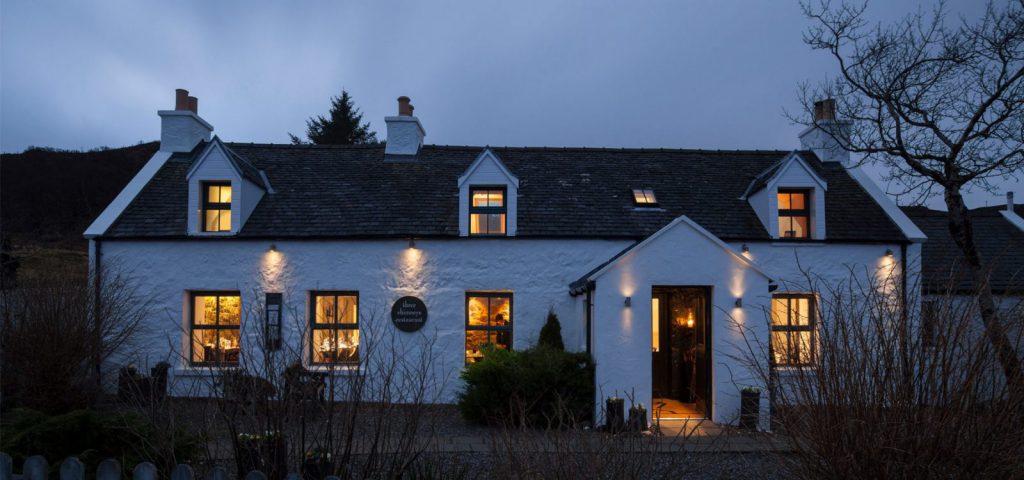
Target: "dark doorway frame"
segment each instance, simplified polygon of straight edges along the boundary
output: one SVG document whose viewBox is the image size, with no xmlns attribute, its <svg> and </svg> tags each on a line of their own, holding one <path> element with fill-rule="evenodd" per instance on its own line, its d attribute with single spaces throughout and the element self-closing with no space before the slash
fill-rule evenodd
<svg viewBox="0 0 1024 480">
<path fill-rule="evenodd" d="M 703 369 L 705 384 L 701 392 L 704 398 L 704 408 L 701 417 L 692 417 L 711 419 L 713 414 L 714 395 L 713 360 L 713 312 L 713 291 L 711 286 L 691 285 L 653 285 L 651 291 L 652 318 L 648 321 L 653 321 L 653 306 L 655 298 L 668 298 L 673 291 L 687 290 L 699 291 L 703 298 L 703 314 L 694 320 L 702 323 L 704 346 L 704 353 L 703 360 L 697 365 L 697 369 Z M 666 362 L 662 371 L 663 375 L 672 375 L 671 359 L 672 345 L 668 314 L 671 307 L 670 303 L 662 304 L 659 299 L 659 324 L 661 361 Z M 659 380 L 657 376 L 656 368 L 658 360 L 658 354 L 654 352 L 652 343 L 652 408 L 658 408 L 653 402 L 657 398 L 672 398 L 671 394 L 657 388 Z M 666 356 L 665 345 L 669 348 Z M 651 340 L 653 344 L 653 330 Z"/>
</svg>

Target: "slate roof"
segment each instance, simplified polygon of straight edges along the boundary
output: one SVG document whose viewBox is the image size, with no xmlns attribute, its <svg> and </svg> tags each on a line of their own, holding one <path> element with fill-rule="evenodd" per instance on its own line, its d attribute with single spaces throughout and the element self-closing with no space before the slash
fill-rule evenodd
<svg viewBox="0 0 1024 480">
<path fill-rule="evenodd" d="M 789 151 L 721 151 L 701 150 L 501 147 L 491 149 L 520 181 L 517 237 L 556 237 L 645 238 L 683 213 L 724 240 L 767 240 L 771 238 L 748 203 L 739 198 L 757 176 L 789 155 Z M 242 237 L 429 237 L 458 236 L 458 178 L 486 147 L 424 145 L 416 162 L 384 162 L 384 145 L 336 146 L 309 146 L 227 143 L 238 156 L 265 173 L 275 193 L 265 195 L 237 236 Z M 900 230 L 840 164 L 820 162 L 810 151 L 800 153 L 829 185 L 826 201 L 827 241 L 860 242 L 898 242 L 906 240 Z M 186 174 L 196 154 L 172 156 L 103 237 L 184 237 L 186 233 Z M 631 188 L 653 187 L 660 209 L 636 209 L 633 203 Z"/>
<path fill-rule="evenodd" d="M 1010 223 L 999 211 L 1006 210 L 1004 206 L 979 208 L 971 211 L 976 243 L 983 261 L 991 267 L 990 280 L 993 290 L 998 293 L 1024 292 L 1024 232 Z M 922 269 L 925 292 L 941 293 L 950 289 L 958 294 L 971 291 L 972 280 L 961 259 L 961 253 L 949 233 L 946 212 L 933 210 L 923 207 L 902 207 L 904 211 L 919 228 L 927 235 L 928 239 L 922 246 Z M 1024 207 L 1016 206 L 1015 210 L 1018 215 L 1024 215 Z"/>
</svg>

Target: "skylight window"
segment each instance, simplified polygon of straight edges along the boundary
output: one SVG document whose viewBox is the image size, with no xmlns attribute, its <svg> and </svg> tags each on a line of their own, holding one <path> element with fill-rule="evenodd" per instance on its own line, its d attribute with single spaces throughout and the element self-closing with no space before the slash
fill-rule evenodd
<svg viewBox="0 0 1024 480">
<path fill-rule="evenodd" d="M 634 200 L 636 205 L 643 206 L 652 206 L 657 205 L 657 201 L 654 193 L 652 189 L 633 189 Z"/>
</svg>

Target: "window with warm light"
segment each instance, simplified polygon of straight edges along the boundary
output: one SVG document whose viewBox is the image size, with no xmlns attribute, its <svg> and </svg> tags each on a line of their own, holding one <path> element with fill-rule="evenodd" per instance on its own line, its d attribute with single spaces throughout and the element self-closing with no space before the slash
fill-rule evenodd
<svg viewBox="0 0 1024 480">
<path fill-rule="evenodd" d="M 772 297 L 772 325 L 771 348 L 775 364 L 779 366 L 801 366 L 813 364 L 816 355 L 815 348 L 815 300 L 813 295 L 801 294 L 777 294 Z"/>
<path fill-rule="evenodd" d="M 470 236 L 504 236 L 506 232 L 506 218 L 507 212 L 506 195 L 507 187 L 471 187 L 470 192 L 470 209 L 469 213 L 470 229 Z"/>
<path fill-rule="evenodd" d="M 232 188 L 230 182 L 204 182 L 203 187 L 202 221 L 203 231 L 208 232 L 230 232 L 232 223 L 231 214 Z"/>
<path fill-rule="evenodd" d="M 235 365 L 239 364 L 240 346 L 240 318 L 241 310 L 239 292 L 191 292 L 190 332 L 191 336 L 191 363 L 197 365 Z"/>
<path fill-rule="evenodd" d="M 810 239 L 810 192 L 806 190 L 791 190 L 779 189 L 778 194 L 778 212 L 779 238 L 786 239 Z"/>
<path fill-rule="evenodd" d="M 311 338 L 310 359 L 312 365 L 356 364 L 359 360 L 358 292 L 312 292 L 311 297 Z"/>
<path fill-rule="evenodd" d="M 633 193 L 634 201 L 637 206 L 657 206 L 657 201 L 655 195 L 652 189 L 633 189 Z"/>
<path fill-rule="evenodd" d="M 484 345 L 490 344 L 502 349 L 510 349 L 512 345 L 512 293 L 475 292 L 466 294 L 466 363 L 473 363 L 480 360 L 483 356 L 482 349 Z"/>
</svg>

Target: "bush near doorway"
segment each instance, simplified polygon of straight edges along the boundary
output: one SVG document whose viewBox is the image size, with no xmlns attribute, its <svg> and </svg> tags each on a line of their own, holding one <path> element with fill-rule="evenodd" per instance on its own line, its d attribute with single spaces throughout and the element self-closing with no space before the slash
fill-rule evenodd
<svg viewBox="0 0 1024 480">
<path fill-rule="evenodd" d="M 594 364 L 587 353 L 566 352 L 558 346 L 563 345 L 557 318 L 552 312 L 537 345 L 524 351 L 510 351 L 487 345 L 483 348 L 484 356 L 481 361 L 466 366 L 460 376 L 466 385 L 459 395 L 458 408 L 465 419 L 473 423 L 492 424 L 512 423 L 512 425 L 551 428 L 567 426 L 590 420 L 594 390 L 592 380 Z"/>
</svg>

